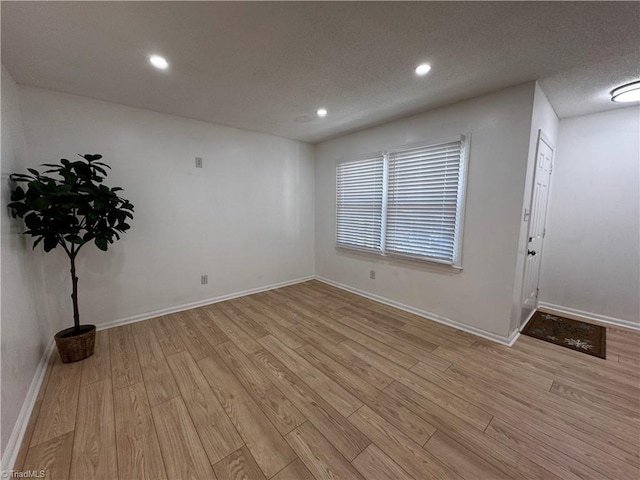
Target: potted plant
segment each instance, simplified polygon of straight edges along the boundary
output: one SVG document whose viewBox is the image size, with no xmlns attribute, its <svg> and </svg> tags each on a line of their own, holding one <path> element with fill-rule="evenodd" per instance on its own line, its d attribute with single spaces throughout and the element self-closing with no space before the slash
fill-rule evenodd
<svg viewBox="0 0 640 480">
<path fill-rule="evenodd" d="M 85 244 L 92 242 L 101 250 L 106 251 L 109 245 L 131 226 L 126 222 L 133 217 L 133 206 L 129 201 L 118 196 L 119 187 L 109 188 L 102 183 L 107 174 L 108 165 L 99 161 L 103 156 L 96 154 L 84 154 L 79 161 L 72 162 L 62 158 L 59 164 L 43 164 L 50 169 L 41 173 L 34 169 L 27 169 L 30 174 L 12 174 L 10 178 L 18 184 L 12 189 L 9 207 L 13 217 L 23 218 L 27 229 L 24 233 L 35 238 L 33 248 L 42 242 L 45 253 L 59 246 L 65 251 L 70 261 L 74 326 L 56 333 L 55 340 L 61 358 L 64 363 L 79 361 L 93 354 L 95 335 L 95 325 L 80 325 L 78 305 L 78 278 L 76 274 L 76 257 Z"/>
</svg>

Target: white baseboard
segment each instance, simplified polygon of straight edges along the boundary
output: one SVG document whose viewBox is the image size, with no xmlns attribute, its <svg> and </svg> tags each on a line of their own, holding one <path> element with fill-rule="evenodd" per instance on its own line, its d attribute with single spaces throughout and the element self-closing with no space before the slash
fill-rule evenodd
<svg viewBox="0 0 640 480">
<path fill-rule="evenodd" d="M 50 359 L 55 350 L 55 343 L 52 339 L 43 353 L 18 416 L 1 459 L 0 471 L 3 474 L 13 469 L 18 454 L 30 419 L 48 367 Z"/>
<path fill-rule="evenodd" d="M 519 329 L 520 333 L 522 331 L 533 317 L 537 310 L 537 308 L 534 308 L 530 313 L 526 319 L 521 325 Z"/>
<path fill-rule="evenodd" d="M 437 314 L 423 310 L 374 294 L 319 276 L 314 279 L 350 292 L 379 302 L 417 315 L 436 322 L 444 324 L 449 326 L 503 345 L 513 346 L 519 335 L 519 331 L 517 330 L 511 333 L 510 337 L 502 336 L 460 323 Z"/>
<path fill-rule="evenodd" d="M 308 276 L 287 281 L 237 292 L 221 296 L 206 299 L 150 312 L 136 315 L 95 325 L 97 331 L 103 330 L 123 325 L 134 323 L 164 315 L 175 313 L 208 305 L 240 297 L 300 283 L 314 279 L 314 276 Z"/>
<path fill-rule="evenodd" d="M 34 405 L 42 384 L 51 355 L 55 352 L 55 343 L 53 339 L 45 351 L 38 366 L 4 452 L 1 460 L 0 471 L 5 472 L 10 471 L 13 467 L 19 451 Z M 287 281 L 224 295 L 164 309 L 116 320 L 96 325 L 98 331 L 161 316 L 224 301 L 243 296 L 262 292 L 312 280 L 315 276 L 308 276 Z"/>
<path fill-rule="evenodd" d="M 506 345 L 510 347 L 514 345 L 514 344 L 517 340 L 521 334 L 520 332 L 521 331 L 516 329 L 514 332 L 512 332 L 507 341 Z"/>
<path fill-rule="evenodd" d="M 563 306 L 561 306 L 544 302 L 539 302 L 538 307 L 547 309 L 553 312 L 549 313 L 566 314 L 573 315 L 600 322 L 634 330 L 640 330 L 640 323 L 637 323 L 604 315 Z"/>
</svg>

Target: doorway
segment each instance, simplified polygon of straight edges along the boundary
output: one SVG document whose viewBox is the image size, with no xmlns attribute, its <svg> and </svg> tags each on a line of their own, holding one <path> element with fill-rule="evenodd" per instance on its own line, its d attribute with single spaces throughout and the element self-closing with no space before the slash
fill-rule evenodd
<svg viewBox="0 0 640 480">
<path fill-rule="evenodd" d="M 546 231 L 546 217 L 553 161 L 554 147 L 543 132 L 539 130 L 536 152 L 536 160 L 532 193 L 529 211 L 528 238 L 526 257 L 524 271 L 523 293 L 521 313 L 521 326 L 527 322 L 537 307 L 539 278 L 544 239 Z"/>
</svg>

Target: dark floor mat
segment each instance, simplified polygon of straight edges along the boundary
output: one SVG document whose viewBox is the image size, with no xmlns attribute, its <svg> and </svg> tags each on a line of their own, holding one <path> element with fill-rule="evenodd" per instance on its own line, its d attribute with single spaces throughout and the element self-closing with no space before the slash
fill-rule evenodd
<svg viewBox="0 0 640 480">
<path fill-rule="evenodd" d="M 596 325 L 543 312 L 536 311 L 531 319 L 521 332 L 526 335 L 604 359 L 606 358 L 606 328 Z"/>
</svg>

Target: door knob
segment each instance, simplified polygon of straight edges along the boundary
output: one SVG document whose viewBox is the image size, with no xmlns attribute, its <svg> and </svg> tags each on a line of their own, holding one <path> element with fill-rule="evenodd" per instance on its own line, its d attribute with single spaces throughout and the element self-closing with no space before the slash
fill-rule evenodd
<svg viewBox="0 0 640 480">
<path fill-rule="evenodd" d="M 534 256 L 538 253 L 537 252 L 532 250 L 528 250 L 528 255 Z"/>
</svg>

